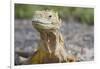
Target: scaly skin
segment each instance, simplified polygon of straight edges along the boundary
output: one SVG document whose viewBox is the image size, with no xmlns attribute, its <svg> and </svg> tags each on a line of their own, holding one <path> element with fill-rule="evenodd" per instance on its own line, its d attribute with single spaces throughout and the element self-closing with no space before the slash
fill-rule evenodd
<svg viewBox="0 0 100 69">
<path fill-rule="evenodd" d="M 61 21 L 58 16 L 58 13 L 50 10 L 45 10 L 41 11 L 35 11 L 34 15 L 32 19 L 32 23 L 33 27 L 37 29 L 37 30 L 40 34 L 41 39 L 39 43 L 39 47 L 35 54 L 34 53 L 30 60 L 30 63 L 33 64 L 49 63 L 64 62 L 71 62 L 76 61 L 76 58 L 73 56 L 68 55 L 65 50 L 64 45 L 64 40 L 62 36 L 62 35 L 59 30 L 61 25 Z"/>
</svg>

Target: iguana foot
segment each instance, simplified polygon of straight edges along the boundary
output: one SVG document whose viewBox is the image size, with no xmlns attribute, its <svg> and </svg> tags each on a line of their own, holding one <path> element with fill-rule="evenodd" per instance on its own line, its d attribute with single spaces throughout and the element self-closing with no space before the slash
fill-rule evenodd
<svg viewBox="0 0 100 69">
<path fill-rule="evenodd" d="M 67 62 L 76 62 L 77 58 L 75 56 L 69 55 L 71 56 L 67 56 Z"/>
</svg>

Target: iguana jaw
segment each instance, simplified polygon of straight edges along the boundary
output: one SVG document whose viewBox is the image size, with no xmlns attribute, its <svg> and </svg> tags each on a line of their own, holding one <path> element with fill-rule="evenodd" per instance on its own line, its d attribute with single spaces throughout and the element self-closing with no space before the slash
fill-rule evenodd
<svg viewBox="0 0 100 69">
<path fill-rule="evenodd" d="M 44 18 L 35 18 L 33 17 L 32 21 L 35 23 L 40 23 L 47 24 L 51 24 L 52 22 Z"/>
<path fill-rule="evenodd" d="M 51 29 L 55 28 L 53 24 L 52 23 L 48 21 L 43 21 L 45 22 L 41 21 L 37 21 L 33 20 L 32 23 L 33 24 L 35 28 L 42 29 Z"/>
<path fill-rule="evenodd" d="M 50 23 L 42 22 L 36 21 L 32 21 L 32 23 L 37 24 L 52 24 Z"/>
</svg>

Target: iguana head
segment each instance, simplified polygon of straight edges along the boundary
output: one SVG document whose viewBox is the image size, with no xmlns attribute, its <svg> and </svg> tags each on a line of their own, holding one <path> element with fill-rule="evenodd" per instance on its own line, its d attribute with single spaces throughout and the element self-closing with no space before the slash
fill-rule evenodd
<svg viewBox="0 0 100 69">
<path fill-rule="evenodd" d="M 41 11 L 35 11 L 35 12 L 32 19 L 32 23 L 35 28 L 40 29 L 58 29 L 60 26 L 61 21 L 58 16 L 58 13 L 51 10 L 43 10 Z"/>
</svg>

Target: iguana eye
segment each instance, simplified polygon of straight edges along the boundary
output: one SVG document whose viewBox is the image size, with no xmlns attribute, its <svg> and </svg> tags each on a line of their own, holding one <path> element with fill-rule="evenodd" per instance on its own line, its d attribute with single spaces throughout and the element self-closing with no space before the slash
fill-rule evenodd
<svg viewBox="0 0 100 69">
<path fill-rule="evenodd" d="M 49 18 L 53 17 L 51 16 L 53 15 L 49 15 Z"/>
</svg>

